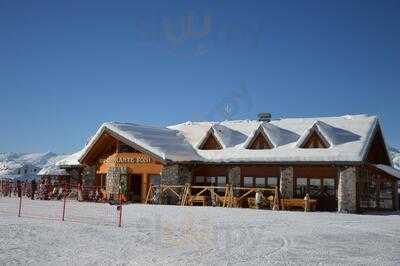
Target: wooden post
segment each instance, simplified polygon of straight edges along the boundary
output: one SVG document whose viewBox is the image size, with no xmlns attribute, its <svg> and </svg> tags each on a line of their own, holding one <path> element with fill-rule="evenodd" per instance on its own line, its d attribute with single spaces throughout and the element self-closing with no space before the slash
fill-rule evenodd
<svg viewBox="0 0 400 266">
<path fill-rule="evenodd" d="M 280 203 L 279 196 L 279 191 L 277 186 L 275 189 L 274 201 L 273 206 L 273 210 L 279 210 L 279 201 Z"/>
<path fill-rule="evenodd" d="M 310 198 L 308 192 L 304 198 L 305 203 L 304 210 L 306 212 L 308 212 L 310 209 L 310 204 L 309 202 Z"/>
<path fill-rule="evenodd" d="M 145 202 L 145 204 L 148 204 L 149 199 L 153 189 L 153 185 L 150 183 L 147 194 Z"/>
</svg>

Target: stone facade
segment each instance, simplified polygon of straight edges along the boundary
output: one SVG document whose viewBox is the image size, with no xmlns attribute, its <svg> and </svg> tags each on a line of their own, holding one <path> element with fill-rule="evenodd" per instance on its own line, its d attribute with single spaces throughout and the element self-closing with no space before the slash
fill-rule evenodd
<svg viewBox="0 0 400 266">
<path fill-rule="evenodd" d="M 85 186 L 91 186 L 93 183 L 95 179 L 95 176 L 96 170 L 95 166 L 87 166 L 83 169 L 82 176 L 82 184 Z"/>
<path fill-rule="evenodd" d="M 183 165 L 173 164 L 175 165 L 169 165 L 164 167 L 161 174 L 161 184 L 164 185 L 183 185 L 187 183 L 191 183 L 192 179 L 192 173 L 190 167 Z"/>
<path fill-rule="evenodd" d="M 238 166 L 233 166 L 229 168 L 228 173 L 228 181 L 231 185 L 240 187 L 241 185 L 241 168 Z M 234 196 L 239 196 L 240 192 L 241 191 L 235 190 L 234 191 Z"/>
<path fill-rule="evenodd" d="M 234 167 L 230 167 L 228 171 L 228 179 L 230 184 L 234 186 L 241 186 L 241 168 L 238 166 L 232 166 Z"/>
<path fill-rule="evenodd" d="M 293 185 L 294 187 L 293 178 L 293 167 L 289 166 L 285 166 L 287 167 L 282 167 L 280 173 L 280 192 L 282 197 L 285 198 L 293 198 Z"/>
<path fill-rule="evenodd" d="M 356 184 L 357 182 L 357 171 L 355 167 L 347 167 L 340 169 L 338 187 L 338 211 L 346 213 L 352 213 L 356 212 L 357 208 L 356 202 L 357 198 L 356 194 L 357 194 Z"/>
<path fill-rule="evenodd" d="M 187 183 L 191 183 L 192 179 L 192 174 L 191 170 L 188 166 L 184 165 L 175 164 L 173 165 L 169 165 L 164 167 L 161 173 L 161 184 L 164 185 L 183 185 Z M 177 204 L 178 200 L 175 195 L 174 195 L 170 192 L 166 193 L 164 193 L 162 199 L 161 199 L 163 203 L 172 204 Z"/>
<path fill-rule="evenodd" d="M 110 167 L 107 173 L 106 180 L 106 188 L 107 194 L 112 195 L 115 197 L 120 191 L 120 185 L 121 187 L 121 192 L 126 193 L 127 189 L 128 168 L 124 167 Z"/>
</svg>

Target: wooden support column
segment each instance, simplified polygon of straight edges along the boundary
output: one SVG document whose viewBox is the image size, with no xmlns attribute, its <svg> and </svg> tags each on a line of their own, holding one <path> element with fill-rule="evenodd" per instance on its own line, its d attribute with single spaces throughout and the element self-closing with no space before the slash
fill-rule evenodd
<svg viewBox="0 0 400 266">
<path fill-rule="evenodd" d="M 142 176 L 141 189 L 141 203 L 144 203 L 146 200 L 147 193 L 149 188 L 149 175 L 148 173 L 144 173 Z"/>
</svg>

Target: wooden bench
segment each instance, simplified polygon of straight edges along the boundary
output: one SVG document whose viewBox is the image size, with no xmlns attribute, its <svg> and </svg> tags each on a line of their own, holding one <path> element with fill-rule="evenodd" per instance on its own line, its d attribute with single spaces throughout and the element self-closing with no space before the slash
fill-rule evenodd
<svg viewBox="0 0 400 266">
<path fill-rule="evenodd" d="M 200 203 L 204 206 L 207 206 L 208 201 L 208 197 L 206 196 L 189 196 L 188 203 L 189 201 L 189 205 L 193 206 L 193 203 Z"/>
<path fill-rule="evenodd" d="M 305 201 L 304 199 L 298 199 L 292 198 L 294 199 L 281 199 L 281 203 L 282 209 L 289 209 L 293 207 L 297 207 L 302 208 L 305 210 L 306 210 Z M 310 199 L 308 200 L 309 204 L 309 210 L 314 211 L 315 211 L 316 207 L 317 200 L 313 199 Z"/>
</svg>

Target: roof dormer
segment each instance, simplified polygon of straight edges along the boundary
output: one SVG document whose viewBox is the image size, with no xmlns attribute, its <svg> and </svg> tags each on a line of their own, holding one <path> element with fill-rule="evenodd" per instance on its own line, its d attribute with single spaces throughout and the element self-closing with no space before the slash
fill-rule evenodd
<svg viewBox="0 0 400 266">
<path fill-rule="evenodd" d="M 198 146 L 198 149 L 203 150 L 218 150 L 223 149 L 223 145 L 217 138 L 213 127 L 211 127 L 203 139 Z"/>
</svg>

